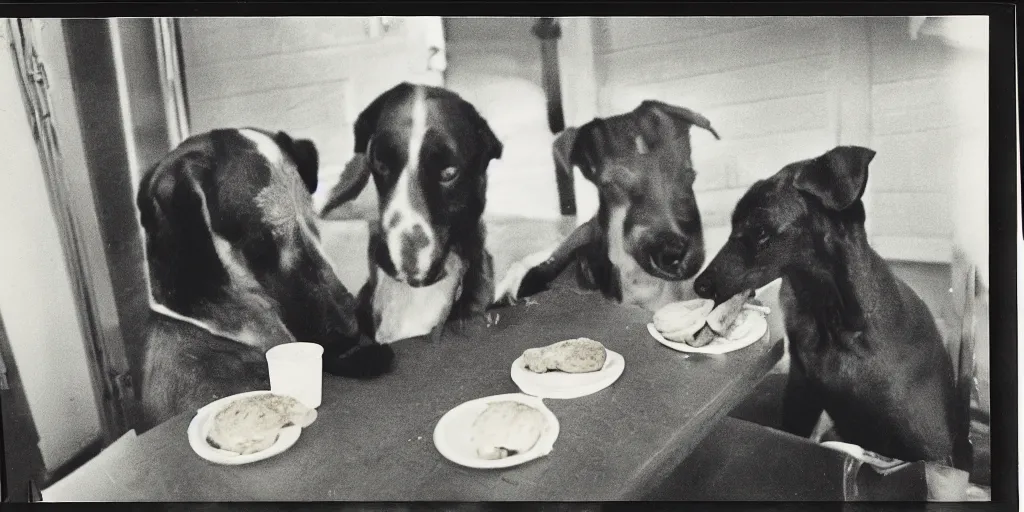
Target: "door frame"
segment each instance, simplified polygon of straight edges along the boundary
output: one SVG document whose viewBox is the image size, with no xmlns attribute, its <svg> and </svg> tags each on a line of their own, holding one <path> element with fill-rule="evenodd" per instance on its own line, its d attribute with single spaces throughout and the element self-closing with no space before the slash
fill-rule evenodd
<svg viewBox="0 0 1024 512">
<path fill-rule="evenodd" d="M 128 367 L 111 270 L 107 261 L 96 199 L 93 193 L 89 164 L 89 152 L 84 139 L 83 122 L 78 111 L 66 35 L 62 19 L 9 19 L 8 28 L 13 38 L 27 42 L 24 53 L 16 51 L 16 61 L 24 63 L 17 71 L 23 83 L 23 96 L 31 118 L 36 120 L 37 144 L 48 185 L 50 199 L 70 276 L 80 324 L 89 359 L 88 363 L 100 420 L 100 433 L 104 444 L 110 444 L 130 428 L 133 397 L 119 398 L 121 385 L 127 384 L 119 376 L 126 375 Z M 106 134 L 115 140 L 123 134 L 119 132 Z M 35 97 L 29 89 L 39 92 Z"/>
<path fill-rule="evenodd" d="M 162 87 L 167 124 L 169 143 L 170 147 L 174 147 L 181 143 L 190 133 L 187 93 L 183 62 L 183 52 L 181 44 L 181 35 L 179 18 L 152 18 L 154 35 L 157 44 L 159 77 Z"/>
</svg>

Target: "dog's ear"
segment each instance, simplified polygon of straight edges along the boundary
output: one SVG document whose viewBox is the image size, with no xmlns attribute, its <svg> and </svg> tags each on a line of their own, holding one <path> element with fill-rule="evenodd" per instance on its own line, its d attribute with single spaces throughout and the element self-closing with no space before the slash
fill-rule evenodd
<svg viewBox="0 0 1024 512">
<path fill-rule="evenodd" d="M 473 105 L 463 100 L 461 103 L 466 116 L 472 124 L 476 133 L 477 141 L 480 145 L 480 153 L 483 163 L 485 164 L 494 159 L 500 159 L 503 153 L 503 145 L 494 133 L 485 119 L 479 113 Z"/>
<path fill-rule="evenodd" d="M 868 168 L 876 153 L 868 148 L 856 146 L 839 146 L 810 161 L 796 172 L 794 182 L 795 188 L 818 198 L 826 208 L 835 211 L 841 211 L 849 207 L 863 196 L 868 177 Z"/>
<path fill-rule="evenodd" d="M 568 162 L 567 172 L 571 172 L 572 166 L 579 167 L 584 177 L 593 183 L 597 184 L 598 163 L 611 145 L 604 137 L 603 120 L 595 119 L 577 129 L 569 128 L 563 132 L 565 139 L 560 136 L 555 142 L 556 154 L 560 147 L 568 147 L 568 157 L 561 160 Z"/>
<path fill-rule="evenodd" d="M 552 146 L 552 150 L 556 171 L 561 176 L 566 177 L 571 179 L 575 163 L 570 160 L 572 151 L 576 141 L 579 130 L 575 127 L 567 127 L 554 139 Z"/>
<path fill-rule="evenodd" d="M 316 191 L 318 184 L 319 154 L 315 145 L 311 140 L 303 139 L 292 139 L 285 131 L 279 131 L 274 137 L 275 142 L 279 145 L 284 153 L 289 156 L 295 164 L 299 174 L 308 191 L 312 194 Z"/>
<path fill-rule="evenodd" d="M 147 256 L 154 297 L 158 302 L 177 311 L 187 314 L 185 310 L 199 298 L 208 298 L 219 289 L 228 284 L 228 274 L 215 249 L 208 221 L 208 213 L 204 192 L 200 184 L 200 177 L 215 165 L 209 156 L 199 152 L 193 152 L 156 165 L 147 172 L 140 183 L 137 201 L 142 226 L 146 236 Z"/>
<path fill-rule="evenodd" d="M 408 95 L 414 87 L 411 83 L 402 82 L 377 97 L 359 114 L 354 124 L 354 153 L 366 153 L 370 141 L 376 131 L 381 112 L 385 105 L 397 97 Z"/>
<path fill-rule="evenodd" d="M 697 126 L 710 132 L 715 138 L 720 140 L 719 134 L 711 125 L 710 121 L 702 115 L 687 108 L 677 106 L 655 100 L 644 100 L 636 110 L 645 114 L 654 114 L 640 116 L 643 121 L 654 123 L 650 130 L 645 130 L 645 132 L 660 134 L 666 133 L 661 130 L 667 129 L 667 135 L 666 139 L 671 140 L 681 137 L 689 133 L 690 126 Z"/>
<path fill-rule="evenodd" d="M 341 175 L 337 184 L 333 187 L 325 204 L 320 213 L 322 217 L 344 204 L 357 198 L 366 186 L 369 181 L 371 173 L 368 157 L 361 153 L 356 153 L 346 166 Z"/>
<path fill-rule="evenodd" d="M 503 152 L 503 145 L 483 118 L 478 116 L 479 122 L 480 123 L 477 129 L 477 133 L 482 141 L 484 149 L 483 157 L 487 161 L 501 159 Z"/>
</svg>

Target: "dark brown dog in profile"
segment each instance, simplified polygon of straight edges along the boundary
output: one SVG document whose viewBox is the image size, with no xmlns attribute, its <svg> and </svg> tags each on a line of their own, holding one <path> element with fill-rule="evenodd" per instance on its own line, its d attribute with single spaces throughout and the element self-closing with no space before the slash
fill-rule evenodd
<svg viewBox="0 0 1024 512">
<path fill-rule="evenodd" d="M 546 289 L 574 263 L 577 284 L 582 288 L 599 290 L 607 297 L 623 304 L 655 310 L 670 302 L 694 298 L 691 281 L 705 261 L 703 227 L 693 188 L 696 174 L 691 157 L 690 127 L 696 126 L 709 131 L 717 139 L 718 135 L 707 118 L 689 109 L 653 100 L 645 100 L 633 111 L 606 118 L 597 118 L 578 128 L 568 128 L 554 141 L 553 150 L 557 172 L 571 176 L 574 167 L 580 168 L 583 176 L 598 188 L 599 208 L 595 217 L 578 227 L 556 248 L 534 254 L 513 265 L 496 289 L 495 303 L 500 305 L 524 298 Z"/>
<path fill-rule="evenodd" d="M 245 391 L 269 389 L 265 352 L 276 345 L 297 341 L 315 342 L 324 346 L 324 370 L 332 374 L 367 378 L 389 371 L 394 355 L 390 348 L 372 343 L 362 345 L 355 315 L 355 300 L 338 278 L 321 246 L 310 194 L 317 188 L 318 152 L 312 142 L 256 129 L 224 129 L 191 136 L 145 173 L 139 187 L 137 203 L 144 232 L 153 304 L 144 356 L 141 387 L 145 429 L 184 411 L 193 411 L 218 398 Z"/>
<path fill-rule="evenodd" d="M 771 177 L 754 183 L 734 208 L 731 235 L 724 247 L 695 281 L 695 292 L 718 303 L 742 291 L 759 288 L 782 277 L 781 299 L 791 359 L 789 381 L 784 399 L 783 428 L 802 437 L 810 435 L 823 410 L 829 414 L 841 439 L 882 455 L 906 461 L 939 461 L 965 468 L 970 464 L 967 409 L 959 403 L 952 364 L 928 307 L 909 286 L 893 274 L 888 265 L 868 243 L 864 227 L 865 211 L 862 200 L 874 151 L 863 147 L 839 146 L 818 157 L 790 164 Z"/>
</svg>

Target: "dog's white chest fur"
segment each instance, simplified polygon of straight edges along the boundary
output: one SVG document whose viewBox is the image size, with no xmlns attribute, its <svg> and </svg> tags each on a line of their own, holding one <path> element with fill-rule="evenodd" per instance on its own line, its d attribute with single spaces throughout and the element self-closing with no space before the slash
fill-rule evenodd
<svg viewBox="0 0 1024 512">
<path fill-rule="evenodd" d="M 684 300 L 691 295 L 692 281 L 668 281 L 652 276 L 642 269 L 626 251 L 624 245 L 624 231 L 625 209 L 620 208 L 610 211 L 608 230 L 608 257 L 618 272 L 622 296 L 622 304 L 639 307 L 652 311 L 656 311 L 668 303 Z"/>
<path fill-rule="evenodd" d="M 414 287 L 393 278 L 378 268 L 376 272 L 376 283 L 372 299 L 372 306 L 375 317 L 381 319 L 376 327 L 376 341 L 383 344 L 428 334 L 447 320 L 453 305 L 462 293 L 462 281 L 465 271 L 465 266 L 461 259 L 453 254 L 449 254 L 445 262 L 446 277 L 430 286 Z"/>
</svg>

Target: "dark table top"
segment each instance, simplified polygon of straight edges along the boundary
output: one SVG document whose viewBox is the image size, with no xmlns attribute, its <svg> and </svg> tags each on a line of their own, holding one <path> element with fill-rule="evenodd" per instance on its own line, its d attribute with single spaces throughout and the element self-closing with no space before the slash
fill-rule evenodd
<svg viewBox="0 0 1024 512">
<path fill-rule="evenodd" d="M 493 311 L 494 323 L 467 326 L 462 333 L 448 333 L 436 343 L 418 339 L 396 342 L 397 366 L 392 374 L 364 382 L 325 375 L 322 405 L 318 417 L 290 450 L 266 460 L 240 466 L 220 466 L 203 460 L 191 450 L 185 433 L 194 413 L 180 415 L 136 438 L 98 468 L 83 467 L 83 471 L 107 474 L 72 493 L 86 500 L 179 501 L 263 500 L 284 501 L 432 501 L 553 500 L 557 501 L 642 499 L 665 480 L 722 417 L 738 404 L 782 356 L 783 344 L 778 320 L 769 318 L 770 335 L 744 349 L 717 357 L 680 353 L 658 344 L 646 330 L 651 313 L 610 303 L 597 294 L 561 289 L 543 293 L 528 303 Z M 580 336 L 594 338 L 625 357 L 625 372 L 612 386 L 589 396 L 570 400 L 544 400 L 560 421 L 560 434 L 550 455 L 516 467 L 494 470 L 463 468 L 440 456 L 432 442 L 433 429 L 443 414 L 465 401 L 492 395 L 519 392 L 510 375 L 510 365 L 526 349 Z"/>
</svg>

